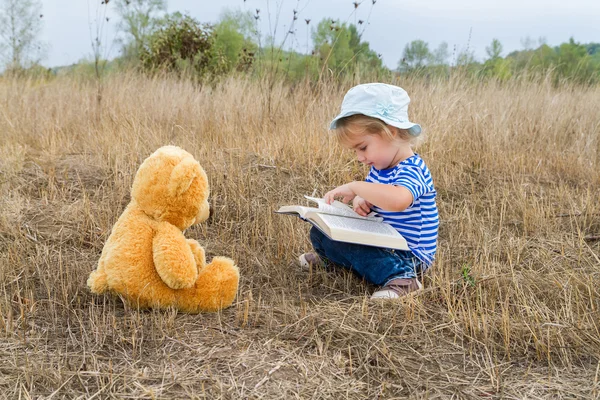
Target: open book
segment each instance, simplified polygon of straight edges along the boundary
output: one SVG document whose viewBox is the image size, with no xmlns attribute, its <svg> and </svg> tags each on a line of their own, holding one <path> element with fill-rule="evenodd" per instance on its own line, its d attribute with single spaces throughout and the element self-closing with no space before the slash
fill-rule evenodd
<svg viewBox="0 0 600 400">
<path fill-rule="evenodd" d="M 296 215 L 312 224 L 332 240 L 402 250 L 409 250 L 406 240 L 390 225 L 384 222 L 381 217 L 376 217 L 374 211 L 365 217 L 360 215 L 345 204 L 335 200 L 330 206 L 323 199 L 305 196 L 309 200 L 317 203 L 317 207 L 309 207 L 296 205 L 280 207 L 277 213 Z"/>
</svg>

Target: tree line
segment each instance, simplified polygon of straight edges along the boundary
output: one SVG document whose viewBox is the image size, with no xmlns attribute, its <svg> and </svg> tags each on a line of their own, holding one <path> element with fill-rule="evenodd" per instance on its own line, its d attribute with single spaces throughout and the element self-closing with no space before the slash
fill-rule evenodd
<svg viewBox="0 0 600 400">
<path fill-rule="evenodd" d="M 471 50 L 451 50 L 445 41 L 433 50 L 426 41 L 413 40 L 404 47 L 396 68 L 391 70 L 383 65 L 381 57 L 362 37 L 369 21 L 357 20 L 353 23 L 327 18 L 317 22 L 301 17 L 296 9 L 290 17 L 287 32 L 276 38 L 274 32 L 262 33 L 259 28 L 262 17 L 260 8 L 253 11 L 224 11 L 216 23 L 203 23 L 188 15 L 177 12 L 167 13 L 166 0 L 103 0 L 95 7 L 113 7 L 119 17 L 117 24 L 121 54 L 113 60 L 102 60 L 102 25 L 109 22 L 99 17 L 94 20 L 96 36 L 91 42 L 96 59 L 94 64 L 97 76 L 99 64 L 115 69 L 135 67 L 149 72 L 165 71 L 202 79 L 236 73 L 267 74 L 292 81 L 307 79 L 314 80 L 365 77 L 377 79 L 388 74 L 411 74 L 425 76 L 449 76 L 454 70 L 460 70 L 475 78 L 504 81 L 519 77 L 549 79 L 555 83 L 572 82 L 583 84 L 597 84 L 600 80 L 600 43 L 580 44 L 573 39 L 553 47 L 541 41 L 536 47 L 528 40 L 523 49 L 503 55 L 503 45 L 495 38 L 486 49 L 486 59 L 478 61 Z M 5 69 L 9 72 L 40 69 L 40 56 L 43 46 L 37 39 L 43 19 L 39 0 L 0 0 L 0 51 Z M 305 34 L 306 47 L 301 49 L 299 37 Z M 82 62 L 73 69 L 86 69 L 86 63 Z M 371 7 L 375 6 L 376 0 L 371 0 Z M 354 2 L 355 10 L 361 4 Z"/>
</svg>

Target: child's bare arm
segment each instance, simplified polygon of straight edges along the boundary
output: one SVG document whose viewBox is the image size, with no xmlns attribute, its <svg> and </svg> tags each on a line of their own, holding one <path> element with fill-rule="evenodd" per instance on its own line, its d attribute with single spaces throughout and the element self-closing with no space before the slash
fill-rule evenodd
<svg viewBox="0 0 600 400">
<path fill-rule="evenodd" d="M 384 210 L 391 211 L 402 211 L 409 207 L 413 201 L 413 197 L 410 191 L 406 188 L 402 186 L 398 186 L 376 183 L 372 183 L 361 181 L 354 181 L 343 185 L 342 185 L 326 193 L 324 197 L 328 204 L 331 204 L 335 198 L 339 198 L 342 202 L 347 203 L 351 201 L 355 196 L 359 196 L 376 206 Z"/>
</svg>

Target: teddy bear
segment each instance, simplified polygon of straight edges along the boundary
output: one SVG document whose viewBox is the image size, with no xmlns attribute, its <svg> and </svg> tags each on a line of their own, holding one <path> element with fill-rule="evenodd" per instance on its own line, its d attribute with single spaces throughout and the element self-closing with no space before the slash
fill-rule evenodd
<svg viewBox="0 0 600 400">
<path fill-rule="evenodd" d="M 146 308 L 165 308 L 172 307 L 185 312 L 194 313 L 206 311 L 216 311 L 231 305 L 237 293 L 240 272 L 232 259 L 216 256 L 210 264 L 206 263 L 204 248 L 195 240 L 184 237 L 183 231 L 196 223 L 204 222 L 209 216 L 209 187 L 206 173 L 190 153 L 176 146 L 165 146 L 160 148 L 143 161 L 136 174 L 132 185 L 130 202 L 114 226 L 104 246 L 96 270 L 90 274 L 87 284 L 93 293 L 99 294 L 107 292 L 118 294 L 133 307 Z"/>
</svg>

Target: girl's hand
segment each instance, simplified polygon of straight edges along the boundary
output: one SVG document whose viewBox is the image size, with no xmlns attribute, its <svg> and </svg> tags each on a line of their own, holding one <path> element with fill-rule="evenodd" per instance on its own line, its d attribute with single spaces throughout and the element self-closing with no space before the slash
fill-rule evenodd
<svg viewBox="0 0 600 400">
<path fill-rule="evenodd" d="M 351 187 L 353 182 L 351 182 L 346 184 L 339 186 L 328 192 L 324 195 L 324 199 L 327 204 L 332 204 L 336 198 L 344 203 L 348 204 L 351 200 L 355 198 L 356 194 Z"/>
<path fill-rule="evenodd" d="M 362 216 L 367 216 L 371 211 L 372 204 L 361 197 L 357 195 L 357 196 L 354 197 L 353 202 L 353 210 L 357 213 Z"/>
</svg>

